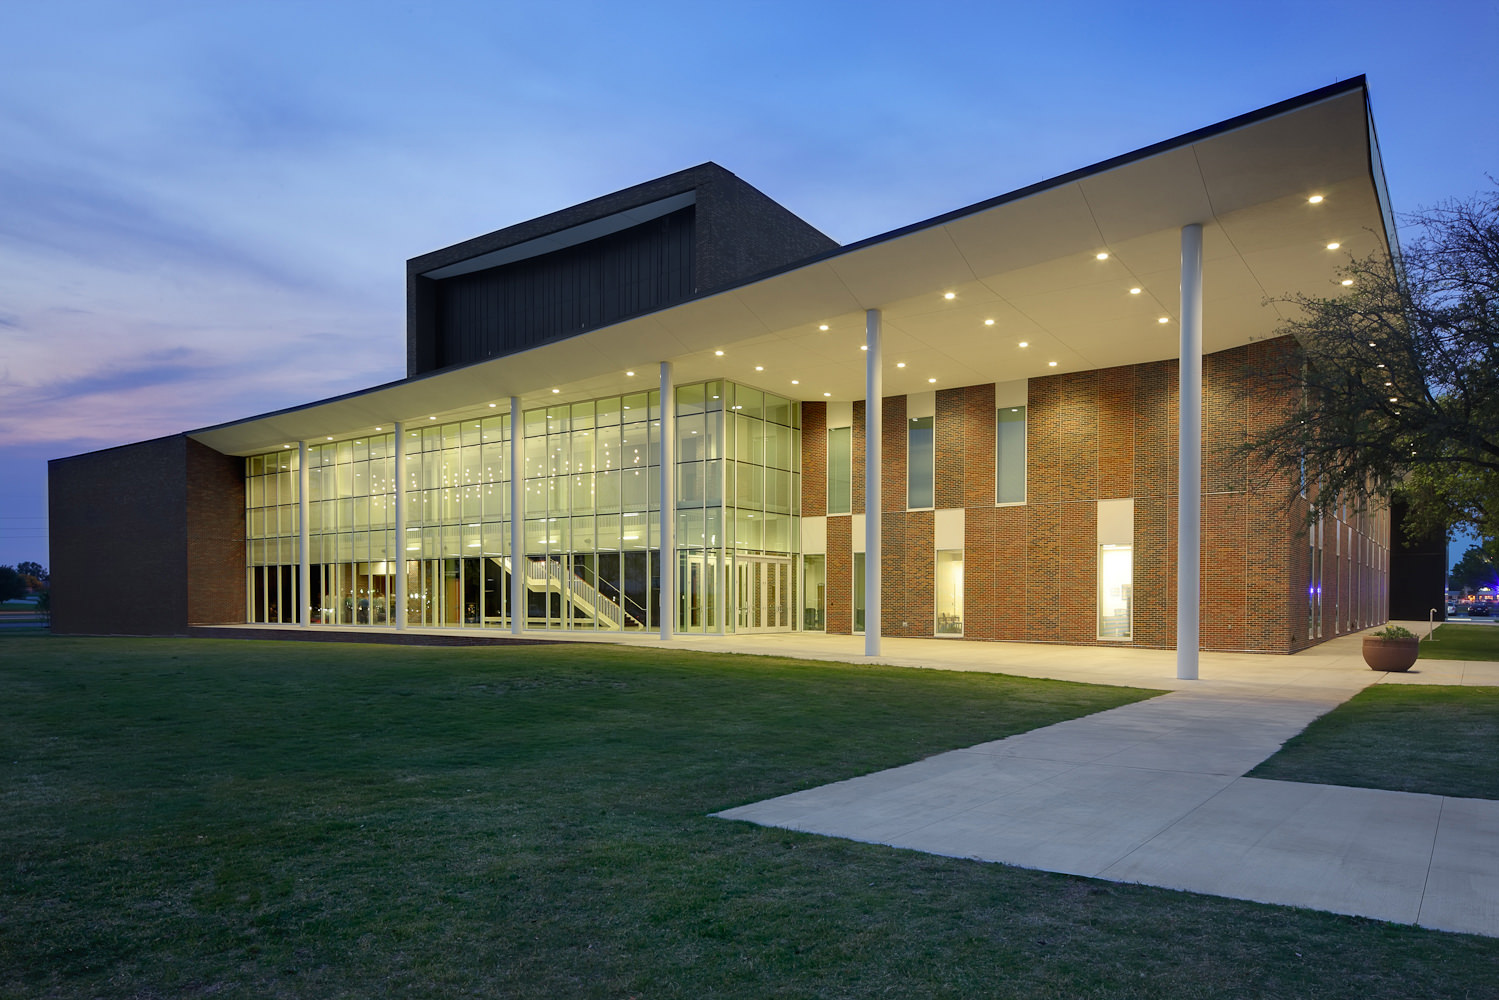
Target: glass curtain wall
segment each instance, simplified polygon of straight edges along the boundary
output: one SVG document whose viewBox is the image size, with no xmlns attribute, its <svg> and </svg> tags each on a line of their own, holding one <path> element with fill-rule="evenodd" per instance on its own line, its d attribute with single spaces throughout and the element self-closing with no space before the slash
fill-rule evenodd
<svg viewBox="0 0 1499 1000">
<path fill-rule="evenodd" d="M 396 572 L 407 573 L 407 623 L 414 627 L 510 627 L 510 571 L 524 574 L 525 605 L 518 610 L 529 629 L 644 630 L 658 627 L 660 572 L 659 484 L 661 415 L 659 392 L 644 392 L 526 411 L 521 429 L 524 550 L 513 563 L 510 551 L 509 414 L 405 429 L 407 538 L 395 539 L 395 445 L 392 433 L 309 445 L 309 516 L 312 617 L 316 624 L 393 626 Z M 678 387 L 676 488 L 679 600 L 677 629 L 693 633 L 735 629 L 731 600 L 747 608 L 744 628 L 793 628 L 794 588 L 790 573 L 799 534 L 799 405 L 788 399 L 720 381 Z M 296 621 L 298 452 L 287 449 L 246 459 L 246 503 L 250 622 Z M 742 586 L 735 581 L 735 567 L 752 567 Z"/>
</svg>

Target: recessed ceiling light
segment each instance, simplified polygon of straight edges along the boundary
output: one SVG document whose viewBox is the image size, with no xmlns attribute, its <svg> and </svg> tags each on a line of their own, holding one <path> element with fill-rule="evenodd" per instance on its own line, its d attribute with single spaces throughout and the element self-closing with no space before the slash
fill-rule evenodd
<svg viewBox="0 0 1499 1000">
<path fill-rule="evenodd" d="M 759 372 L 764 370 L 763 366 L 755 366 L 755 371 Z"/>
<path fill-rule="evenodd" d="M 1308 197 L 1308 202 L 1313 205 L 1322 203 L 1324 198 L 1321 194 Z"/>
<path fill-rule="evenodd" d="M 1100 252 L 1096 254 L 1096 259 L 1100 261 L 1106 260 L 1109 256 L 1108 252 Z"/>
<path fill-rule="evenodd" d="M 906 363 L 904 362 L 898 362 L 897 364 L 897 368 L 904 368 L 906 367 Z"/>
<path fill-rule="evenodd" d="M 636 373 L 633 371 L 626 371 L 627 378 L 628 377 L 634 377 Z"/>
<path fill-rule="evenodd" d="M 285 444 L 283 448 L 288 449 L 292 446 L 289 444 Z"/>
<path fill-rule="evenodd" d="M 861 348 L 860 346 L 861 351 L 867 351 L 868 349 L 867 345 L 861 345 Z"/>
<path fill-rule="evenodd" d="M 325 439 L 332 442 L 333 438 L 332 436 L 329 436 Z"/>
<path fill-rule="evenodd" d="M 1049 362 L 1048 363 L 1049 367 L 1056 367 L 1059 363 L 1055 361 L 1051 361 Z"/>
<path fill-rule="evenodd" d="M 936 378 L 928 378 L 928 382 L 929 384 L 937 382 Z"/>
<path fill-rule="evenodd" d="M 1389 397 L 1389 402 L 1393 403 L 1398 401 L 1398 397 Z"/>
<path fill-rule="evenodd" d="M 1158 318 L 1158 324 L 1167 324 L 1169 321 L 1169 317 L 1163 316 Z"/>
<path fill-rule="evenodd" d="M 429 416 L 429 421 L 435 421 L 435 416 Z"/>
<path fill-rule="evenodd" d="M 828 392 L 823 392 L 824 397 L 830 397 L 832 393 Z"/>
<path fill-rule="evenodd" d="M 1331 250 L 1336 250 L 1340 248 L 1341 244 L 1338 242 L 1331 242 L 1326 245 L 1326 249 Z"/>
<path fill-rule="evenodd" d="M 1352 286 L 1354 283 L 1353 279 L 1343 279 L 1340 284 L 1345 287 Z"/>
<path fill-rule="evenodd" d="M 1141 294 L 1142 290 L 1140 287 L 1133 287 L 1128 290 L 1131 295 L 1136 295 Z"/>
<path fill-rule="evenodd" d="M 799 380 L 797 380 L 793 379 L 792 381 L 791 379 L 791 384 L 795 385 L 799 385 L 800 384 Z"/>
<path fill-rule="evenodd" d="M 560 394 L 560 389 L 556 388 L 554 388 L 550 391 L 554 394 Z"/>
<path fill-rule="evenodd" d="M 984 326 L 992 326 L 995 324 L 995 320 L 991 319 L 984 319 Z"/>
<path fill-rule="evenodd" d="M 819 330 L 825 332 L 829 330 L 828 324 L 819 324 Z"/>
<path fill-rule="evenodd" d="M 1025 341 L 1022 341 L 1017 345 L 1022 348 L 1026 348 L 1029 346 L 1029 342 Z"/>
<path fill-rule="evenodd" d="M 944 300 L 953 300 L 956 296 L 956 292 L 949 291 L 944 294 Z"/>
<path fill-rule="evenodd" d="M 715 352 L 715 356 L 720 356 L 720 357 L 724 355 L 724 351 L 722 350 L 716 350 Z"/>
<path fill-rule="evenodd" d="M 383 430 L 383 428 L 379 426 L 378 426 L 374 429 L 378 432 Z"/>
<path fill-rule="evenodd" d="M 497 404 L 493 403 L 489 403 L 491 404 L 488 404 L 489 408 L 496 408 Z"/>
</svg>

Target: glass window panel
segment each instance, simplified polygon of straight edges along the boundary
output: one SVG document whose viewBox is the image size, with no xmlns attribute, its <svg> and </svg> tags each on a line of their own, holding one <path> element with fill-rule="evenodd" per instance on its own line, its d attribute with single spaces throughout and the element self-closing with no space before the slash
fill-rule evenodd
<svg viewBox="0 0 1499 1000">
<path fill-rule="evenodd" d="M 828 514 L 851 514 L 852 478 L 852 429 L 848 427 L 828 429 Z"/>
<path fill-rule="evenodd" d="M 783 514 L 792 514 L 792 472 L 772 469 L 765 472 L 765 505 L 767 510 Z"/>
<path fill-rule="evenodd" d="M 1023 503 L 1026 499 L 1026 407 L 1000 407 L 997 412 L 996 498 L 998 503 Z"/>
<path fill-rule="evenodd" d="M 369 449 L 367 439 L 357 439 L 352 442 L 352 460 L 356 462 L 367 461 L 369 457 Z"/>
<path fill-rule="evenodd" d="M 648 395 L 644 392 L 625 395 L 622 399 L 622 422 L 640 421 L 647 419 L 648 415 L 647 409 Z"/>
<path fill-rule="evenodd" d="M 764 393 L 760 390 L 740 385 L 734 385 L 734 409 L 742 416 L 757 418 L 763 417 L 764 403 Z"/>
<path fill-rule="evenodd" d="M 963 550 L 937 550 L 935 564 L 935 632 L 939 635 L 961 635 L 963 631 Z"/>
<path fill-rule="evenodd" d="M 623 514 L 621 520 L 621 548 L 627 550 L 643 550 L 650 548 L 649 525 L 646 514 L 639 512 Z"/>
<path fill-rule="evenodd" d="M 823 631 L 825 627 L 826 587 L 826 557 L 822 555 L 809 555 L 804 558 L 803 573 L 802 601 L 803 605 L 802 628 L 809 631 Z"/>
<path fill-rule="evenodd" d="M 740 510 L 735 512 L 735 536 L 732 543 L 743 549 L 760 550 L 763 546 L 763 531 L 764 523 L 763 516 L 751 511 Z"/>
<path fill-rule="evenodd" d="M 790 400 L 767 392 L 764 397 L 764 419 L 768 421 L 783 425 L 790 426 L 792 422 L 791 410 L 792 404 Z"/>
<path fill-rule="evenodd" d="M 866 607 L 865 594 L 866 590 L 865 583 L 865 553 L 857 552 L 853 554 L 852 604 L 853 620 L 852 632 L 861 633 L 865 631 L 865 615 Z"/>
<path fill-rule="evenodd" d="M 622 480 L 622 508 L 627 511 L 644 511 L 647 507 L 649 496 L 649 482 L 652 477 L 647 471 L 639 469 L 631 469 L 623 471 Z"/>
<path fill-rule="evenodd" d="M 264 477 L 256 476 L 248 480 L 249 487 L 247 505 L 252 508 L 258 508 L 265 505 L 265 484 Z"/>
<path fill-rule="evenodd" d="M 591 401 L 571 404 L 571 429 L 575 431 L 582 429 L 588 429 L 594 427 L 595 417 L 595 403 Z"/>
<path fill-rule="evenodd" d="M 763 509 L 764 504 L 763 477 L 765 471 L 757 466 L 741 462 L 735 464 L 735 506 L 753 510 Z"/>
<path fill-rule="evenodd" d="M 548 423 L 546 409 L 536 409 L 523 412 L 524 436 L 529 437 L 545 435 Z"/>
<path fill-rule="evenodd" d="M 620 445 L 620 467 L 626 469 L 647 467 L 649 456 L 647 426 L 644 422 L 627 424 L 622 427 Z"/>
<path fill-rule="evenodd" d="M 565 433 L 547 436 L 547 457 L 548 461 L 547 474 L 555 476 L 560 475 L 566 475 L 569 470 L 569 455 L 570 449 L 569 435 Z"/>
<path fill-rule="evenodd" d="M 247 476 L 259 476 L 264 474 L 265 468 L 265 456 L 261 455 L 256 455 L 247 458 Z"/>
<path fill-rule="evenodd" d="M 648 403 L 649 419 L 653 420 L 657 420 L 661 417 L 660 400 L 660 394 L 659 390 L 651 390 L 648 394 Z"/>
<path fill-rule="evenodd" d="M 575 430 L 571 436 L 571 467 L 569 471 L 576 473 L 583 473 L 595 471 L 595 433 L 590 430 Z"/>
<path fill-rule="evenodd" d="M 620 514 L 601 514 L 595 520 L 596 541 L 595 548 L 600 551 L 615 550 L 620 547 Z"/>
<path fill-rule="evenodd" d="M 677 493 L 676 502 L 679 506 L 690 507 L 701 507 L 704 502 L 706 465 L 701 462 L 684 462 L 677 465 Z"/>
<path fill-rule="evenodd" d="M 503 484 L 487 484 L 482 487 L 481 502 L 481 515 L 486 519 L 502 519 L 508 516 L 507 506 L 505 501 L 508 495 L 508 487 Z"/>
<path fill-rule="evenodd" d="M 766 439 L 766 465 L 774 468 L 790 470 L 795 467 L 795 432 L 788 426 L 767 423 L 765 427 Z"/>
<path fill-rule="evenodd" d="M 677 535 L 676 542 L 679 547 L 687 547 L 700 548 L 706 544 L 704 515 L 702 508 L 679 511 L 677 517 Z"/>
<path fill-rule="evenodd" d="M 747 417 L 741 413 L 735 415 L 735 456 L 739 461 L 762 465 L 764 461 L 763 425 L 761 421 Z"/>
<path fill-rule="evenodd" d="M 478 420 L 467 420 L 461 424 L 459 436 L 461 445 L 465 448 L 476 447 L 481 443 L 482 423 Z"/>
<path fill-rule="evenodd" d="M 568 477 L 571 488 L 571 495 L 570 508 L 575 513 L 591 513 L 594 509 L 594 474 L 585 474 Z"/>
<path fill-rule="evenodd" d="M 482 451 L 478 444 L 466 445 L 461 451 L 462 485 L 468 485 L 483 481 L 483 472 Z"/>
<path fill-rule="evenodd" d="M 704 411 L 705 387 L 702 383 L 677 387 L 676 392 L 677 414 L 683 416 L 702 413 Z"/>
<path fill-rule="evenodd" d="M 720 379 L 706 383 L 704 387 L 705 393 L 704 407 L 709 412 L 722 410 L 724 406 L 724 384 Z"/>
<path fill-rule="evenodd" d="M 766 514 L 764 518 L 764 548 L 769 551 L 788 553 L 794 550 L 792 531 L 793 520 L 788 515 Z"/>
<path fill-rule="evenodd" d="M 386 434 L 374 435 L 369 440 L 369 453 L 371 459 L 384 459 L 393 456 L 392 443 L 392 435 Z"/>
<path fill-rule="evenodd" d="M 336 462 L 339 464 L 345 464 L 353 461 L 353 449 L 351 441 L 346 440 L 335 443 L 336 453 Z"/>
<path fill-rule="evenodd" d="M 618 424 L 620 419 L 620 413 L 621 401 L 619 397 L 609 397 L 594 401 L 595 409 L 595 426 L 600 427 Z"/>
<path fill-rule="evenodd" d="M 525 495 L 525 508 L 524 513 L 526 517 L 544 516 L 548 510 L 548 486 L 549 480 L 544 479 L 526 480 L 524 489 Z"/>
<path fill-rule="evenodd" d="M 723 502 L 723 487 L 722 483 L 723 471 L 723 460 L 704 462 L 704 501 L 707 506 L 714 507 L 721 506 Z"/>
<path fill-rule="evenodd" d="M 529 480 L 538 478 L 547 474 L 548 465 L 547 452 L 547 437 L 527 437 L 524 442 L 524 477 Z"/>
<path fill-rule="evenodd" d="M 622 463 L 620 448 L 621 432 L 617 426 L 600 427 L 595 430 L 595 453 L 594 466 L 596 471 L 600 471 L 620 468 Z"/>
<path fill-rule="evenodd" d="M 911 510 L 934 507 L 934 417 L 921 417 L 908 419 L 908 441 L 907 472 L 908 478 L 907 505 Z"/>
<path fill-rule="evenodd" d="M 1132 590 L 1133 580 L 1132 545 L 1101 545 L 1099 549 L 1098 572 L 1098 637 L 1102 639 L 1130 639 L 1132 635 Z"/>
<path fill-rule="evenodd" d="M 622 499 L 621 488 L 621 477 L 625 474 L 616 470 L 597 473 L 594 478 L 595 482 L 595 509 L 601 512 L 620 511 Z"/>
<path fill-rule="evenodd" d="M 707 457 L 705 453 L 707 444 L 705 415 L 699 413 L 680 417 L 677 421 L 677 462 L 698 462 Z"/>
<path fill-rule="evenodd" d="M 571 407 L 565 404 L 549 407 L 546 412 L 547 422 L 547 429 L 549 434 L 562 434 L 571 431 Z"/>
<path fill-rule="evenodd" d="M 581 552 L 593 551 L 596 543 L 595 524 L 595 518 L 591 516 L 574 516 L 569 519 L 571 538 L 570 549 Z"/>
<path fill-rule="evenodd" d="M 492 483 L 498 483 L 508 479 L 508 465 L 506 453 L 507 446 L 501 442 L 496 440 L 481 446 L 481 482 Z"/>
<path fill-rule="evenodd" d="M 704 512 L 704 528 L 706 535 L 706 544 L 711 547 L 722 546 L 725 542 L 723 535 L 723 512 L 721 508 L 707 508 Z"/>
<path fill-rule="evenodd" d="M 483 516 L 482 505 L 483 487 L 476 485 L 469 485 L 461 488 L 461 517 L 466 521 L 478 520 Z"/>
</svg>

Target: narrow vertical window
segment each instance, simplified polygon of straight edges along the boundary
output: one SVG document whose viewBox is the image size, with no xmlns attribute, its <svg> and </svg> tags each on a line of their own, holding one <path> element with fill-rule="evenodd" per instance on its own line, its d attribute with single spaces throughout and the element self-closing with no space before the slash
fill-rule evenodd
<svg viewBox="0 0 1499 1000">
<path fill-rule="evenodd" d="M 1098 638 L 1103 639 L 1127 640 L 1132 638 L 1133 545 L 1105 544 L 1099 547 L 1098 570 Z"/>
<path fill-rule="evenodd" d="M 852 631 L 856 634 L 863 633 L 865 629 L 865 611 L 866 607 L 865 590 L 865 553 L 857 552 L 853 554 L 852 605 Z"/>
<path fill-rule="evenodd" d="M 1024 503 L 1026 499 L 1026 406 L 998 407 L 996 426 L 996 503 L 1001 504 Z"/>
<path fill-rule="evenodd" d="M 963 550 L 937 550 L 935 561 L 935 631 L 937 635 L 952 635 L 959 636 L 963 634 Z"/>
<path fill-rule="evenodd" d="M 930 416 L 909 418 L 908 426 L 907 478 L 908 482 L 907 509 L 926 509 L 934 507 L 934 418 Z"/>
<path fill-rule="evenodd" d="M 804 559 L 803 598 L 803 618 L 802 629 L 809 631 L 823 631 L 825 627 L 826 589 L 826 555 L 806 555 Z"/>
<path fill-rule="evenodd" d="M 828 514 L 851 514 L 852 484 L 852 427 L 841 427 L 828 429 Z"/>
</svg>

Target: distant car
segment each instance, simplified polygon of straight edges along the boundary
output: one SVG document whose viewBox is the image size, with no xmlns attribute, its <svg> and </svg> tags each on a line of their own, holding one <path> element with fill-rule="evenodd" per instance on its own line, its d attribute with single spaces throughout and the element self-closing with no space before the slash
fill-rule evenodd
<svg viewBox="0 0 1499 1000">
<path fill-rule="evenodd" d="M 1475 602 L 1469 606 L 1468 611 L 1469 617 L 1492 617 L 1492 606 L 1486 602 Z"/>
</svg>

